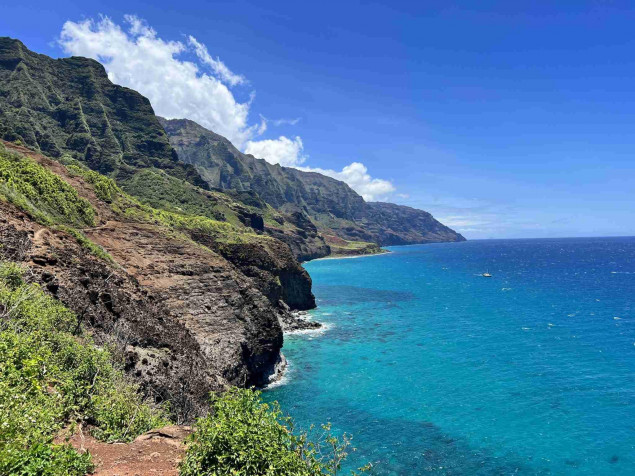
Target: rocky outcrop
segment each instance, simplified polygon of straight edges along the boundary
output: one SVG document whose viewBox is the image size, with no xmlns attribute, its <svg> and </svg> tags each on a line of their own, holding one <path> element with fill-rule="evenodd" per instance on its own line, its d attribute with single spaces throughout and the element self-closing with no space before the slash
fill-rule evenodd
<svg viewBox="0 0 635 476">
<path fill-rule="evenodd" d="M 288 207 L 286 213 L 278 218 L 277 226 L 271 225 L 266 226 L 265 230 L 269 235 L 282 241 L 288 245 L 293 253 L 299 261 L 307 261 L 323 257 L 329 255 L 331 251 L 323 236 L 319 232 L 317 228 L 306 214 L 300 210 Z M 292 227 L 285 227 L 284 224 L 290 224 Z"/>
<path fill-rule="evenodd" d="M 85 251 L 68 235 L 42 228 L 12 206 L 0 202 L 0 252 L 1 258 L 23 263 L 29 267 L 31 280 L 37 282 L 77 314 L 79 326 L 89 330 L 97 344 L 114 344 L 125 362 L 125 368 L 141 385 L 144 392 L 156 401 L 171 400 L 177 419 L 186 420 L 204 412 L 208 391 L 222 389 L 222 383 L 218 382 L 199 344 L 192 333 L 180 322 L 172 318 L 159 296 L 142 287 L 129 273 L 108 265 Z"/>
<path fill-rule="evenodd" d="M 214 243 L 207 234 L 191 233 L 192 239 L 215 250 L 230 262 L 235 265 L 247 276 L 251 277 L 255 282 L 256 286 L 269 300 L 273 305 L 284 304 L 292 310 L 307 310 L 315 307 L 315 299 L 311 291 L 311 279 L 305 269 L 299 266 L 288 246 L 280 241 L 272 239 L 268 240 L 264 239 L 256 243 Z"/>
</svg>

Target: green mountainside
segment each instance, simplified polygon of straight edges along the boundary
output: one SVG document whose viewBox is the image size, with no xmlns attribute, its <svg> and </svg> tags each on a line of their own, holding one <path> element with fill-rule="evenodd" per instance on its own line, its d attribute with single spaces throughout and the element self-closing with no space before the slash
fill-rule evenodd
<svg viewBox="0 0 635 476">
<path fill-rule="evenodd" d="M 154 113 L 148 100 L 137 92 L 114 84 L 110 81 L 103 66 L 95 60 L 79 57 L 55 59 L 29 51 L 20 41 L 4 37 L 0 41 L 0 138 L 13 142 L 17 141 L 54 159 L 66 153 L 87 164 L 90 168 L 125 179 L 141 168 L 159 168 L 174 176 L 201 187 L 207 186 L 193 168 L 179 161 Z"/>
<path fill-rule="evenodd" d="M 396 205 L 367 203 L 345 183 L 323 175 L 275 165 L 242 153 L 226 139 L 188 120 L 167 120 L 156 117 L 148 100 L 135 91 L 112 84 L 101 64 L 93 60 L 78 57 L 55 59 L 29 51 L 19 40 L 0 38 L 0 138 L 20 144 L 53 158 L 68 156 L 114 179 L 122 189 L 151 206 L 175 212 L 199 215 L 233 224 L 251 227 L 283 241 L 301 262 L 335 253 L 373 252 L 372 243 L 384 245 L 463 240 L 462 236 L 439 223 L 426 212 Z M 337 238 L 360 244 L 339 246 Z"/>
<path fill-rule="evenodd" d="M 318 173 L 270 164 L 264 160 L 242 153 L 225 138 L 189 120 L 183 119 L 168 120 L 159 118 L 181 160 L 194 166 L 211 188 L 254 191 L 265 201 L 280 211 L 298 211 L 307 215 L 324 235 L 331 234 L 350 241 L 374 242 L 383 245 L 407 244 L 446 241 L 464 241 L 463 237 L 437 221 L 427 212 L 394 204 L 368 203 L 345 183 Z"/>
<path fill-rule="evenodd" d="M 314 228 L 299 229 L 293 216 L 284 217 L 253 192 L 229 191 L 213 191 L 192 166 L 180 161 L 148 100 L 135 91 L 115 85 L 110 81 L 103 66 L 96 61 L 78 57 L 55 59 L 29 51 L 20 41 L 4 37 L 0 41 L 0 139 L 19 144 L 58 160 L 63 156 L 68 156 L 114 179 L 121 188 L 150 206 L 180 213 L 199 215 L 264 232 L 266 222 L 271 223 L 268 233 L 288 244 L 297 259 L 305 260 L 329 254 L 329 248 Z"/>
</svg>

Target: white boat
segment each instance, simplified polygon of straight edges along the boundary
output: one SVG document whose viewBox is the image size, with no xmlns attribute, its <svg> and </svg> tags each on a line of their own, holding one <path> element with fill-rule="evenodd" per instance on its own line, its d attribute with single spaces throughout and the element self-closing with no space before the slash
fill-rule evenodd
<svg viewBox="0 0 635 476">
<path fill-rule="evenodd" d="M 487 273 L 482 273 L 481 276 L 483 277 L 490 278 L 493 276 L 490 273 L 486 272 Z"/>
</svg>

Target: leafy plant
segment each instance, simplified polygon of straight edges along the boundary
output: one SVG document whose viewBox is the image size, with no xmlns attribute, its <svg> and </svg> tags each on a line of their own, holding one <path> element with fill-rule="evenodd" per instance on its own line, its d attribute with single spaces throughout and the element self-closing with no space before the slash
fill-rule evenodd
<svg viewBox="0 0 635 476">
<path fill-rule="evenodd" d="M 75 189 L 59 177 L 31 159 L 15 153 L 11 153 L 1 146 L 0 151 L 0 198 L 10 202 L 27 212 L 35 219 L 41 223 L 47 225 L 62 224 L 76 226 L 93 226 L 95 221 L 95 211 L 88 201 L 80 197 Z"/>
<path fill-rule="evenodd" d="M 113 180 L 99 173 L 92 170 L 69 156 L 63 156 L 60 161 L 72 175 L 80 176 L 93 186 L 94 191 L 98 198 L 108 203 L 112 203 L 121 191 L 117 186 Z"/>
<path fill-rule="evenodd" d="M 223 395 L 212 395 L 212 411 L 209 416 L 199 419 L 185 457 L 180 466 L 180 476 L 230 475 L 237 476 L 291 476 L 336 475 L 350 445 L 350 438 L 346 435 L 339 439 L 330 433 L 330 425 L 322 425 L 322 435 L 315 441 L 310 441 L 307 433 L 294 434 L 292 418 L 284 416 L 277 403 L 269 404 L 261 402 L 260 392 L 247 389 L 232 388 Z"/>
<path fill-rule="evenodd" d="M 24 269 L 13 263 L 0 263 L 0 474 L 37 475 L 84 475 L 90 468 L 90 456 L 78 454 L 68 446 L 53 444 L 53 439 L 59 430 L 70 422 L 79 422 L 90 426 L 95 436 L 106 441 L 129 441 L 141 433 L 155 427 L 164 425 L 167 421 L 162 411 L 147 404 L 139 394 L 137 386 L 129 383 L 108 349 L 99 349 L 77 328 L 77 317 L 59 302 L 47 295 L 35 284 L 30 284 L 24 275 Z"/>
</svg>

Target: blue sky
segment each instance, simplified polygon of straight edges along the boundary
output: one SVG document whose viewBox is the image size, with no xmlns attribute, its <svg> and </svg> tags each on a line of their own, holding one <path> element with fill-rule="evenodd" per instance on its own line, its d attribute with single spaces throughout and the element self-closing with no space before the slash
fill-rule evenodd
<svg viewBox="0 0 635 476">
<path fill-rule="evenodd" d="M 325 171 L 348 182 L 366 196 L 423 208 L 471 238 L 635 235 L 635 4 L 628 2 L 553 2 L 205 2 L 149 2 L 16 2 L 2 7 L 0 34 L 21 39 L 30 49 L 56 57 L 75 54 L 99 55 L 117 82 L 135 87 L 148 96 L 160 114 L 190 117 L 233 139 L 241 148 L 274 161 Z M 138 40 L 148 34 L 158 59 L 148 58 Z M 182 75 L 169 79 L 160 67 L 171 68 L 170 57 L 183 69 Z M 182 51 L 164 54 L 177 41 Z M 57 41 L 67 20 L 65 43 Z M 111 19 L 107 29 L 101 14 Z"/>
</svg>

